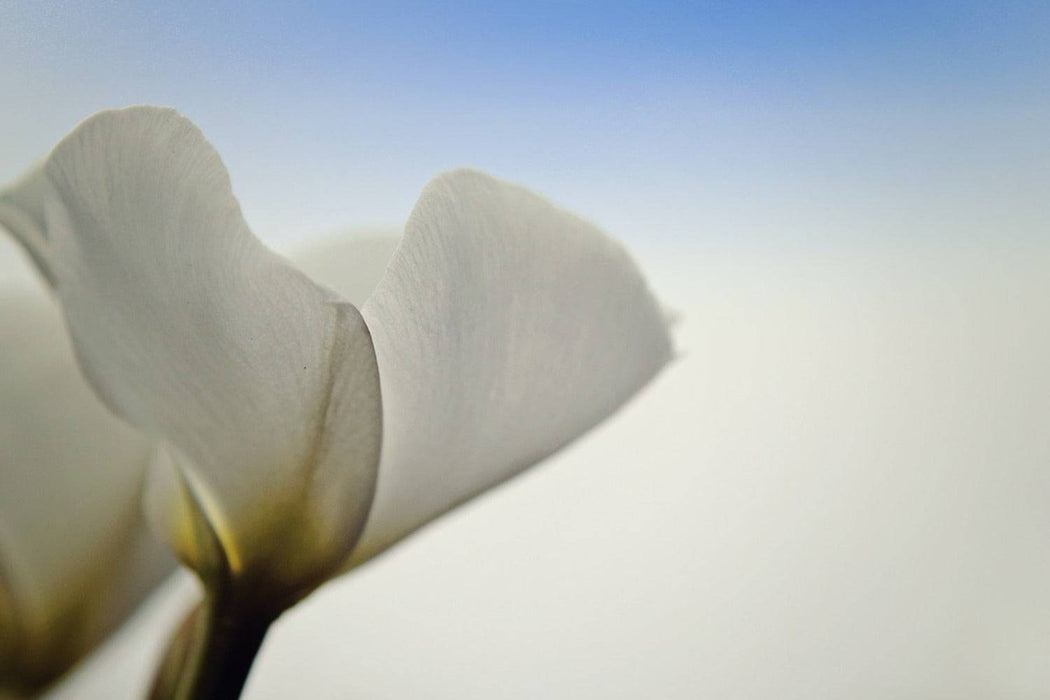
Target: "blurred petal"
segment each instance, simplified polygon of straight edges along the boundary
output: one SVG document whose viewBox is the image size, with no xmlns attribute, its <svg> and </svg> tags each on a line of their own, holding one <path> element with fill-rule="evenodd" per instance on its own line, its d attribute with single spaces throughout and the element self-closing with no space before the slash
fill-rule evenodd
<svg viewBox="0 0 1050 700">
<path fill-rule="evenodd" d="M 85 383 L 76 365 L 59 311 L 38 286 L 36 290 L 23 282 L 5 285 L 0 296 L 0 640 L 0 686 L 36 687 L 62 672 L 113 628 L 173 564 L 162 545 L 149 535 L 139 510 L 139 491 L 152 444 L 106 410 Z M 13 250 L 0 250 L 6 270 Z"/>
<path fill-rule="evenodd" d="M 123 627 L 64 679 L 50 688 L 45 696 L 49 700 L 76 700 L 95 699 L 116 700 L 140 700 L 147 697 L 158 666 L 166 646 L 185 615 L 201 597 L 200 584 L 184 570 L 179 570 L 158 586 Z"/>
<path fill-rule="evenodd" d="M 245 580 L 288 578 L 291 588 L 301 587 L 304 576 L 319 577 L 345 556 L 360 530 L 372 493 L 381 421 L 375 363 L 367 330 L 356 309 L 323 290 L 263 246 L 247 228 L 218 155 L 193 124 L 169 109 L 135 107 L 91 116 L 56 146 L 40 171 L 45 226 L 34 246 L 54 281 L 82 369 L 100 396 L 118 413 L 145 430 L 168 439 L 186 459 L 162 463 L 192 465 L 187 481 L 225 548 L 233 574 Z M 326 428 L 350 422 L 353 431 Z"/>
<path fill-rule="evenodd" d="M 352 564 L 365 560 L 447 510 L 537 462 L 601 421 L 647 383 L 669 359 L 671 348 L 663 314 L 632 260 L 619 245 L 588 223 L 521 188 L 475 172 L 459 171 L 439 177 L 426 187 L 407 224 L 405 235 L 382 281 L 363 309 L 376 349 L 382 381 L 384 422 L 382 461 L 373 508 Z"/>
<path fill-rule="evenodd" d="M 48 291 L 46 286 L 30 261 L 24 254 L 25 250 L 20 250 L 18 245 L 8 234 L 0 221 L 0 294 L 10 295 L 16 293 L 40 297 L 48 297 Z"/>
<path fill-rule="evenodd" d="M 49 283 L 53 285 L 53 276 L 46 259 L 46 240 L 44 234 L 44 204 L 46 188 L 46 180 L 41 173 L 41 166 L 34 167 L 12 186 L 0 192 L 0 221 L 14 236 L 31 258 L 41 274 Z"/>
<path fill-rule="evenodd" d="M 317 243 L 297 252 L 292 257 L 297 267 L 315 282 L 333 290 L 360 309 L 379 284 L 401 240 L 401 232 L 394 230 L 384 231 L 350 232 L 335 238 Z"/>
</svg>

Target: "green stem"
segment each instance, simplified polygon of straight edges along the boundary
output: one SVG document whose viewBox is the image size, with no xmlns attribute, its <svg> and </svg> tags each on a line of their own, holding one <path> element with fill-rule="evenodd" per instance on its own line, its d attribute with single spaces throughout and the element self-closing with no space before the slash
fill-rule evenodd
<svg viewBox="0 0 1050 700">
<path fill-rule="evenodd" d="M 224 596 L 209 595 L 185 620 L 170 645 L 150 696 L 151 700 L 231 700 L 239 697 L 258 651 L 273 620 L 273 616 L 240 609 Z"/>
</svg>

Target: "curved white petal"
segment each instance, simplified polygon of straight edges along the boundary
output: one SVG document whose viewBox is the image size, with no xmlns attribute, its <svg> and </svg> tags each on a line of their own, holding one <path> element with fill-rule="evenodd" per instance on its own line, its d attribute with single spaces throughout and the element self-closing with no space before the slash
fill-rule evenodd
<svg viewBox="0 0 1050 700">
<path fill-rule="evenodd" d="M 210 525 L 217 531 L 234 574 L 296 578 L 332 563 L 316 561 L 344 556 L 358 533 L 371 497 L 379 437 L 378 381 L 368 333 L 356 309 L 322 289 L 263 246 L 247 228 L 218 155 L 193 124 L 170 109 L 135 107 L 91 116 L 55 147 L 32 183 L 43 202 L 43 231 L 28 243 L 52 278 L 84 373 L 104 401 L 134 424 L 171 442 L 192 466 L 190 483 Z M 354 425 L 352 446 L 345 443 L 346 430 L 328 430 L 329 425 Z M 6 201 L 19 202 L 17 190 Z"/>
<path fill-rule="evenodd" d="M 404 238 L 381 282 L 362 310 L 376 347 L 382 384 L 384 423 L 383 453 L 374 504 L 352 563 L 365 560 L 452 507 L 534 464 L 601 421 L 643 386 L 668 360 L 672 352 L 664 316 L 632 260 L 618 244 L 588 223 L 521 188 L 470 170 L 440 176 L 425 188 L 407 224 Z"/>
<path fill-rule="evenodd" d="M 20 249 L 17 243 L 9 235 L 3 224 L 4 219 L 0 218 L 0 293 L 9 294 L 16 292 L 20 292 L 31 295 L 46 295 L 47 291 L 40 276 Z"/>
<path fill-rule="evenodd" d="M 139 492 L 152 444 L 106 410 L 83 380 L 75 362 L 59 311 L 38 286 L 35 290 L 23 281 L 0 287 L 0 685 L 35 686 L 61 672 L 111 630 L 174 563 L 161 544 L 149 535 L 139 508 Z M 12 250 L 0 250 L 5 270 L 14 267 Z"/>
<path fill-rule="evenodd" d="M 0 221 L 13 235 L 33 261 L 38 271 L 49 283 L 53 283 L 51 271 L 45 257 L 46 246 L 44 212 L 46 181 L 41 172 L 42 166 L 38 165 L 23 175 L 21 179 L 12 186 L 0 192 Z"/>
</svg>

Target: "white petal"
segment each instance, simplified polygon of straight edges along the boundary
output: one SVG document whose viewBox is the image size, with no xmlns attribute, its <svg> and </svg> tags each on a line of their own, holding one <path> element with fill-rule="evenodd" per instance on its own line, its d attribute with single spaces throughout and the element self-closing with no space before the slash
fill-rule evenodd
<svg viewBox="0 0 1050 700">
<path fill-rule="evenodd" d="M 29 170 L 14 186 L 0 192 L 0 223 L 10 231 L 33 261 L 44 278 L 52 283 L 51 272 L 45 258 L 46 241 L 44 231 L 46 180 L 41 174 L 42 166 L 37 166 Z"/>
<path fill-rule="evenodd" d="M 3 220 L 0 218 L 0 293 L 6 293 L 17 291 L 34 295 L 46 294 L 45 287 L 30 261 L 24 254 L 24 248 L 20 249 L 13 238 L 9 237 L 3 226 Z"/>
<path fill-rule="evenodd" d="M 65 669 L 119 622 L 174 563 L 161 544 L 149 535 L 139 509 L 139 491 L 152 444 L 106 410 L 80 376 L 58 310 L 42 291 L 6 286 L 0 293 L 0 681 L 34 685 Z"/>
<path fill-rule="evenodd" d="M 242 568 L 296 577 L 303 563 L 328 546 L 347 551 L 371 499 L 380 421 L 377 391 L 363 391 L 360 403 L 342 392 L 359 383 L 377 383 L 368 333 L 356 309 L 319 287 L 267 249 L 247 229 L 220 158 L 194 125 L 169 109 L 138 107 L 100 113 L 86 120 L 56 147 L 41 169 L 44 229 L 32 245 L 53 279 L 83 371 L 98 393 L 115 411 L 143 429 L 169 440 L 194 466 L 193 482 L 212 526 L 218 530 L 235 574 Z M 336 449 L 343 435 L 324 426 L 351 419 L 360 442 L 346 455 Z M 345 525 L 336 533 L 329 527 L 333 518 Z M 337 482 L 321 480 L 322 473 L 340 477 Z M 316 496 L 319 511 L 306 506 Z M 17 191 L 6 201 L 19 202 Z"/>
<path fill-rule="evenodd" d="M 295 253 L 292 258 L 299 269 L 317 283 L 333 290 L 359 308 L 363 305 L 378 285 L 401 239 L 401 232 L 392 230 L 348 232 L 337 237 L 317 243 Z"/>
<path fill-rule="evenodd" d="M 671 347 L 663 315 L 632 260 L 620 246 L 590 224 L 527 191 L 476 172 L 460 171 L 439 177 L 426 187 L 408 222 L 403 240 L 380 285 L 363 309 L 376 348 L 383 392 L 384 431 L 382 460 L 374 505 L 352 563 L 365 560 L 445 511 L 534 464 L 601 421 L 641 388 L 670 359 Z"/>
</svg>

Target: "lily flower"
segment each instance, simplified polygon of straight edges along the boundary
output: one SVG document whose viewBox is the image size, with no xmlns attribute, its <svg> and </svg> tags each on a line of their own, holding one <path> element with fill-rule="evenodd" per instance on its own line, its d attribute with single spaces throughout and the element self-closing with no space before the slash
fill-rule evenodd
<svg viewBox="0 0 1050 700">
<path fill-rule="evenodd" d="M 167 446 L 150 471 L 145 507 L 157 531 L 204 583 L 205 604 L 174 644 L 158 683 L 159 695 L 219 698 L 237 693 L 271 621 L 326 580 L 375 556 L 441 514 L 545 458 L 605 418 L 649 381 L 672 356 L 666 321 L 636 266 L 621 246 L 588 223 L 518 186 L 467 169 L 441 175 L 424 188 L 382 279 L 360 310 L 333 290 L 318 284 L 261 244 L 246 225 L 219 156 L 193 124 L 170 109 L 139 107 L 94 114 L 63 139 L 37 169 L 0 195 L 0 218 L 40 266 L 61 304 L 81 368 L 98 395 L 114 412 Z"/>
<path fill-rule="evenodd" d="M 108 412 L 80 376 L 59 311 L 12 243 L 0 238 L 0 548 L 0 692 L 35 693 L 63 672 L 110 632 L 172 566 L 171 558 L 150 534 L 140 510 L 140 489 L 152 451 L 151 442 Z"/>
</svg>

